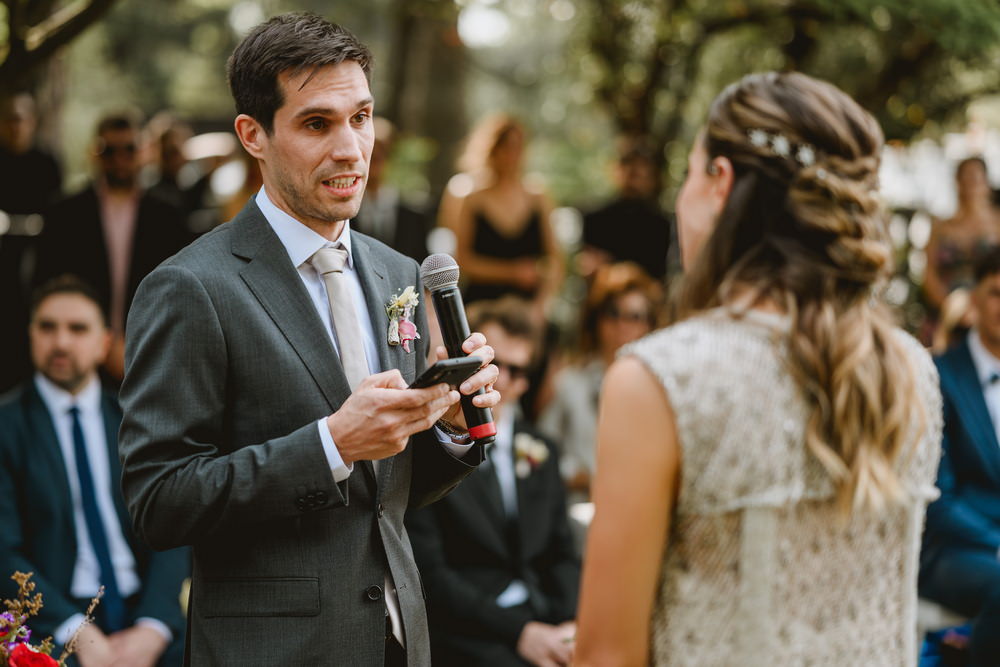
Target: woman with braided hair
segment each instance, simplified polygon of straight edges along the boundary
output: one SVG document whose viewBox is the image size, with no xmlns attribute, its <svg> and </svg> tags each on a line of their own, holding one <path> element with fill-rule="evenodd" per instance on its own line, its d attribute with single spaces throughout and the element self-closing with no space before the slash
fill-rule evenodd
<svg viewBox="0 0 1000 667">
<path fill-rule="evenodd" d="M 919 343 L 895 327 L 881 299 L 881 287 L 891 271 L 891 247 L 876 190 L 882 134 L 874 119 L 835 86 L 797 73 L 767 73 L 746 77 L 719 94 L 690 153 L 688 175 L 676 202 L 685 278 L 673 304 L 673 325 L 625 348 L 607 374 L 601 401 L 594 517 L 587 546 L 574 665 L 844 665 L 916 665 L 916 586 L 918 551 L 925 506 L 933 496 L 941 427 L 940 398 L 934 365 Z"/>
</svg>

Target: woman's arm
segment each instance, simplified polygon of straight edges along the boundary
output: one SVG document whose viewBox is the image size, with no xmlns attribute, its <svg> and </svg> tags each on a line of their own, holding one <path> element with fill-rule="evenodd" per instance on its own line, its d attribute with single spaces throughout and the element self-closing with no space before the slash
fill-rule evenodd
<svg viewBox="0 0 1000 667">
<path fill-rule="evenodd" d="M 930 237 L 925 249 L 926 264 L 923 289 L 929 304 L 937 310 L 941 307 L 948 294 L 947 288 L 939 274 L 938 247 L 940 243 L 941 227 L 944 223 L 938 219 L 933 219 Z"/>
<path fill-rule="evenodd" d="M 662 385 L 639 360 L 626 357 L 613 364 L 605 377 L 599 414 L 597 475 L 594 493 L 596 512 L 588 537 L 583 576 L 574 667 L 647 666 L 651 617 L 662 561 L 679 481 L 681 458 L 673 412 Z"/>
<path fill-rule="evenodd" d="M 554 296 L 562 283 L 565 271 L 560 249 L 553 230 L 551 217 L 553 206 L 548 197 L 544 195 L 537 195 L 537 205 L 540 211 L 543 254 L 542 281 L 538 296 L 539 301 L 544 305 Z"/>
</svg>

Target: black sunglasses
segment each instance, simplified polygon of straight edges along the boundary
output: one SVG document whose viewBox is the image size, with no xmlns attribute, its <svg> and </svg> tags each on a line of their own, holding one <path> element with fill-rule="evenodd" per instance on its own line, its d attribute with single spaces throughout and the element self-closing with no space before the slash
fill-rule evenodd
<svg viewBox="0 0 1000 667">
<path fill-rule="evenodd" d="M 97 151 L 97 155 L 101 157 L 109 157 L 118 153 L 125 153 L 129 155 L 133 155 L 137 152 L 137 147 L 135 143 L 119 144 L 114 144 L 102 143 Z"/>
<path fill-rule="evenodd" d="M 634 323 L 643 322 L 649 322 L 651 318 L 649 311 L 638 311 L 620 310 L 614 306 L 610 306 L 602 311 L 602 316 L 609 319 L 618 320 Z"/>
<path fill-rule="evenodd" d="M 531 369 L 528 367 L 511 364 L 495 359 L 491 362 L 500 370 L 506 369 L 512 379 L 517 379 L 526 378 L 530 375 Z"/>
</svg>

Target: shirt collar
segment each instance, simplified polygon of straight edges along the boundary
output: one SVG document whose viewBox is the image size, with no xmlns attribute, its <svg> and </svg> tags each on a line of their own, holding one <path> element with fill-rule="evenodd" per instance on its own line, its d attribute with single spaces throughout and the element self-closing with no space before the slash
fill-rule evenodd
<svg viewBox="0 0 1000 667">
<path fill-rule="evenodd" d="M 56 385 L 38 371 L 34 378 L 36 387 L 44 401 L 54 415 L 65 415 L 69 409 L 75 405 L 83 412 L 93 413 L 99 411 L 101 391 L 100 383 L 95 376 L 80 392 L 75 395 Z"/>
<path fill-rule="evenodd" d="M 334 247 L 341 246 L 348 252 L 348 267 L 353 269 L 353 258 L 350 229 L 350 222 L 346 221 L 339 237 L 333 243 L 276 206 L 269 198 L 263 185 L 255 199 L 258 207 L 284 247 L 293 264 L 297 268 L 307 261 L 318 250 L 324 247 Z"/>
<path fill-rule="evenodd" d="M 988 386 L 991 384 L 990 380 L 994 374 L 1000 374 L 1000 359 L 998 359 L 989 352 L 983 344 L 976 328 L 972 328 L 968 334 L 968 343 L 971 356 L 981 385 Z"/>
</svg>

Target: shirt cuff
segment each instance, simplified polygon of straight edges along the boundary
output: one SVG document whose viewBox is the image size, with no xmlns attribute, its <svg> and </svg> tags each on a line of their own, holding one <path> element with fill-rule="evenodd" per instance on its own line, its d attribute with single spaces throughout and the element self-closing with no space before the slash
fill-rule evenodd
<svg viewBox="0 0 1000 667">
<path fill-rule="evenodd" d="M 474 443 L 471 439 L 464 443 L 457 443 L 447 434 L 436 426 L 433 429 L 436 437 L 442 446 L 453 456 L 457 458 L 461 458 L 465 456 Z"/>
<path fill-rule="evenodd" d="M 163 636 L 168 644 L 173 641 L 173 635 L 168 626 L 159 620 L 151 617 L 140 617 L 135 621 L 135 626 L 141 626 L 148 627 L 156 631 Z"/>
<path fill-rule="evenodd" d="M 67 644 L 80 625 L 84 622 L 85 618 L 84 614 L 78 613 L 70 617 L 57 627 L 53 634 L 53 638 L 56 643 L 63 646 Z"/>
<path fill-rule="evenodd" d="M 324 452 L 335 481 L 338 483 L 344 481 L 349 477 L 353 470 L 354 465 L 347 466 L 344 462 L 335 443 L 327 425 L 327 420 L 325 417 L 320 419 L 317 423 L 319 434 Z"/>
</svg>

